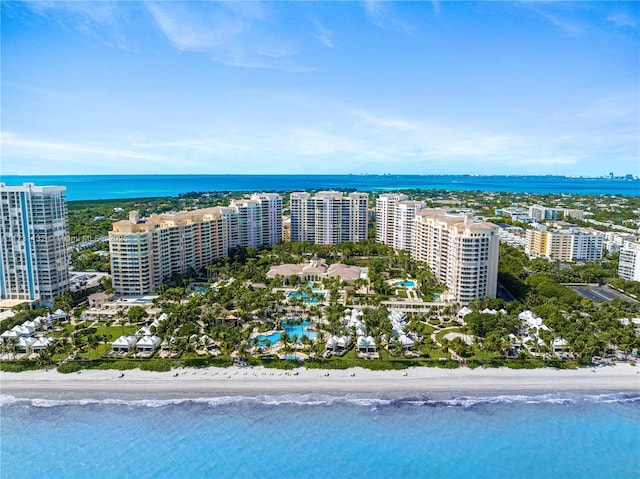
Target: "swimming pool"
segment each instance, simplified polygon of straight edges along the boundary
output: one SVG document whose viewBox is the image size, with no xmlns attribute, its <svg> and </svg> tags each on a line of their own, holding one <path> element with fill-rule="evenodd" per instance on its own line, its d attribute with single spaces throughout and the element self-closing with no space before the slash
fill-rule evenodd
<svg viewBox="0 0 640 479">
<path fill-rule="evenodd" d="M 286 355 L 282 357 L 282 359 L 287 360 L 293 360 L 298 361 L 302 358 L 297 357 L 299 356 L 291 355 Z"/>
<path fill-rule="evenodd" d="M 308 320 L 294 325 L 283 322 L 283 327 L 290 339 L 296 334 L 297 339 L 296 343 L 300 343 L 303 335 L 310 339 L 314 339 L 316 335 L 315 331 L 310 331 L 306 329 L 309 324 Z M 266 345 L 270 346 L 277 343 L 281 340 L 281 332 L 275 332 L 268 335 L 259 335 L 254 340 L 255 344 L 260 345 Z"/>
<path fill-rule="evenodd" d="M 414 281 L 407 280 L 405 281 L 400 281 L 396 282 L 396 285 L 407 287 L 415 287 L 415 285 L 416 285 Z"/>
<path fill-rule="evenodd" d="M 287 294 L 288 298 L 299 298 L 303 299 L 304 302 L 308 304 L 316 304 L 318 301 L 318 297 L 315 295 L 323 297 L 326 296 L 326 292 L 313 293 L 314 295 L 313 297 L 309 298 L 307 294 L 308 293 L 300 293 L 291 291 Z"/>
</svg>

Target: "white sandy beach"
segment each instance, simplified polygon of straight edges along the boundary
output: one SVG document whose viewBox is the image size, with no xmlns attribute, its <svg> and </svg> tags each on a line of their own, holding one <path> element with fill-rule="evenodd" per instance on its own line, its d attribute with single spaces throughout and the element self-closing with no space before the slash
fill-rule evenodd
<svg viewBox="0 0 640 479">
<path fill-rule="evenodd" d="M 291 371 L 256 368 L 231 368 L 179 369 L 164 373 L 131 370 L 123 372 L 112 370 L 84 370 L 80 373 L 61 374 L 54 370 L 13 373 L 0 372 L 0 393 L 21 397 L 49 397 L 63 394 L 108 396 L 112 394 L 170 395 L 177 394 L 182 396 L 240 394 L 332 393 L 418 393 L 441 392 L 499 394 L 519 392 L 553 392 L 574 391 L 597 392 L 640 392 L 640 367 L 627 364 L 613 366 L 567 370 L 541 369 L 527 370 L 464 368 L 454 370 L 435 368 L 414 368 L 403 371 L 371 371 L 359 368 L 344 370 L 322 370 L 301 368 Z"/>
</svg>

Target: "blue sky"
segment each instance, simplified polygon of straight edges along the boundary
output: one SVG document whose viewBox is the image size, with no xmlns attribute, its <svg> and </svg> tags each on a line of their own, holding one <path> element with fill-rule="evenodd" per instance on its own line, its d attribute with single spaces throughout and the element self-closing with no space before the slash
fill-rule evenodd
<svg viewBox="0 0 640 479">
<path fill-rule="evenodd" d="M 561 174 L 565 175 L 640 174 L 640 3 L 594 2 L 281 2 L 277 3 L 149 2 L 2 2 L 1 42 L 2 174 L 223 173 Z"/>
</svg>

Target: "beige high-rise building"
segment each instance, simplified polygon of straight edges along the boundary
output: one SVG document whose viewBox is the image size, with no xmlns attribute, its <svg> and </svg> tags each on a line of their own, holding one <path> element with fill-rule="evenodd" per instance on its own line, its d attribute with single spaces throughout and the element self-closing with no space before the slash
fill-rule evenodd
<svg viewBox="0 0 640 479">
<path fill-rule="evenodd" d="M 68 233 L 67 229 L 66 188 L 61 186 L 37 186 L 33 183 L 25 183 L 20 186 L 10 186 L 0 183 L 0 215 L 2 222 L 0 229 L 0 298 L 7 299 L 33 301 L 45 306 L 50 304 L 53 299 L 69 289 L 69 258 L 67 248 Z"/>
<path fill-rule="evenodd" d="M 306 241 L 317 244 L 335 245 L 344 242 L 359 242 L 367 239 L 368 219 L 368 195 L 364 193 L 351 193 L 345 196 L 341 192 L 333 191 L 321 191 L 314 195 L 304 192 L 295 192 L 290 194 L 290 236 L 292 242 L 301 242 Z"/>
<path fill-rule="evenodd" d="M 282 238 L 282 198 L 277 194 L 255 194 L 249 199 L 232 201 L 230 206 L 209 208 L 171 214 L 153 215 L 148 218 L 140 219 L 137 212 L 132 211 L 128 220 L 115 222 L 109 237 L 113 285 L 119 295 L 140 295 L 150 293 L 174 274 L 183 274 L 192 269 L 197 272 L 217 259 L 226 256 L 232 247 L 259 247 L 276 244 Z"/>
<path fill-rule="evenodd" d="M 426 262 L 434 273 L 439 281 L 445 284 L 455 301 L 465 304 L 477 298 L 496 297 L 497 288 L 498 256 L 499 239 L 497 225 L 485 222 L 476 222 L 471 216 L 447 214 L 444 210 L 424 209 L 417 214 L 415 220 L 415 231 L 412 255 L 415 259 Z"/>
<path fill-rule="evenodd" d="M 211 263 L 216 259 L 227 255 L 228 249 L 226 225 L 226 219 L 218 207 L 173 214 L 152 215 L 150 218 L 140 219 L 136 211 L 131 211 L 129 219 L 115 222 L 109 236 L 109 240 L 113 286 L 119 295 L 140 295 L 150 293 L 173 275 L 187 273 L 191 267 L 195 272 Z"/>
<path fill-rule="evenodd" d="M 381 194 L 376 201 L 376 241 L 387 245 L 395 249 L 400 250 L 411 251 L 413 247 L 415 218 L 419 211 L 425 208 L 425 203 L 417 201 L 410 201 L 406 195 L 402 194 Z"/>
</svg>

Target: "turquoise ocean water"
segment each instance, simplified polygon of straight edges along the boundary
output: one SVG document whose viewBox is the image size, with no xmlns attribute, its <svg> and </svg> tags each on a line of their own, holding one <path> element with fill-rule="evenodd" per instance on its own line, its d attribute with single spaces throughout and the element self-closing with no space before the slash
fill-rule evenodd
<svg viewBox="0 0 640 479">
<path fill-rule="evenodd" d="M 2 396 L 2 414 L 0 472 L 2 478 L 316 478 L 549 478 L 640 478 L 640 394 L 609 394 L 595 395 L 566 393 L 554 394 L 486 397 L 448 396 L 301 395 L 183 399 L 23 400 Z"/>
<path fill-rule="evenodd" d="M 67 200 L 76 200 L 173 196 L 186 192 L 227 191 L 292 191 L 330 189 L 368 191 L 392 191 L 417 188 L 431 189 L 527 192 L 532 193 L 569 193 L 625 195 L 640 195 L 640 180 L 605 179 L 599 178 L 571 178 L 559 176 L 480 176 L 458 175 L 245 175 L 142 175 L 68 176 L 13 176 L 1 175 L 0 180 L 10 185 L 16 185 L 26 181 L 32 181 L 39 185 L 61 185 L 67 187 Z"/>
</svg>

